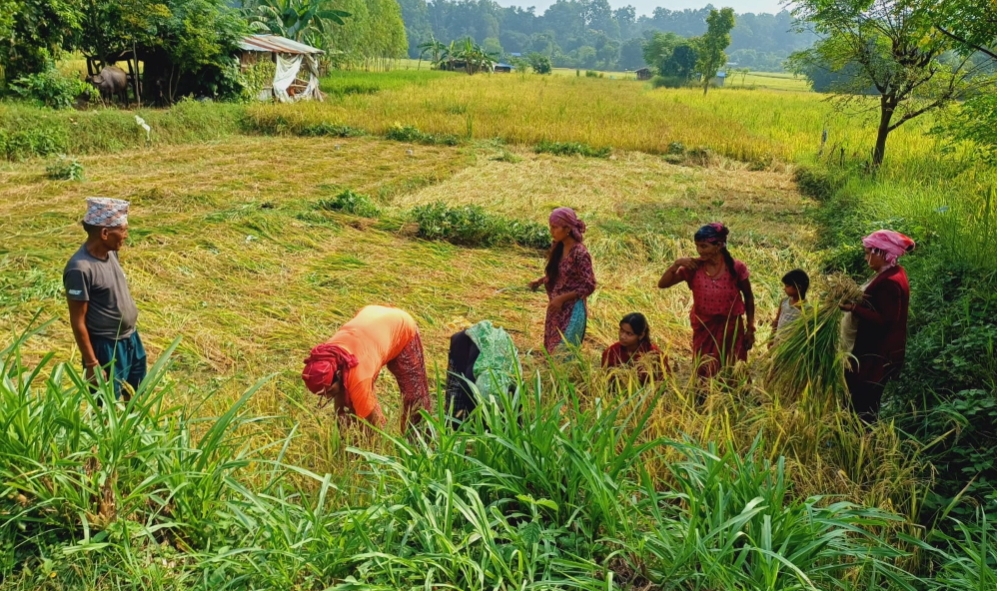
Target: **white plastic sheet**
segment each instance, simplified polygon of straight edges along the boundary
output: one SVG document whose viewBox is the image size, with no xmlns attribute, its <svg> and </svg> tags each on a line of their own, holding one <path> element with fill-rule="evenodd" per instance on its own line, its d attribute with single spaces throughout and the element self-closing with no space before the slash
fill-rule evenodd
<svg viewBox="0 0 999 591">
<path fill-rule="evenodd" d="M 277 54 L 276 58 L 276 68 L 273 83 L 273 92 L 276 98 L 281 102 L 291 102 L 294 100 L 288 94 L 287 90 L 295 80 L 300 69 L 303 59 L 303 55 Z"/>
</svg>

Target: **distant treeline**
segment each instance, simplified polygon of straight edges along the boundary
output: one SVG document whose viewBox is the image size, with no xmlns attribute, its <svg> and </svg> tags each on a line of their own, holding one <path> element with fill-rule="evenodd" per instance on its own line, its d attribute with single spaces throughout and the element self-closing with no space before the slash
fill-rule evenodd
<svg viewBox="0 0 999 591">
<path fill-rule="evenodd" d="M 559 0 L 541 14 L 536 14 L 533 8 L 502 7 L 493 0 L 399 0 L 406 29 L 410 57 L 419 57 L 419 44 L 434 39 L 444 42 L 470 37 L 488 51 L 503 55 L 537 52 L 549 56 L 556 67 L 631 70 L 645 66 L 641 46 L 656 32 L 672 32 L 685 37 L 700 36 L 706 31 L 705 19 L 711 8 L 676 10 L 656 8 L 650 16 L 638 16 L 633 6 L 612 9 L 607 0 Z M 730 62 L 756 70 L 780 71 L 783 62 L 792 52 L 810 47 L 816 37 L 793 32 L 793 19 L 788 11 L 775 14 L 739 14 L 731 34 L 732 43 L 727 51 Z"/>
</svg>

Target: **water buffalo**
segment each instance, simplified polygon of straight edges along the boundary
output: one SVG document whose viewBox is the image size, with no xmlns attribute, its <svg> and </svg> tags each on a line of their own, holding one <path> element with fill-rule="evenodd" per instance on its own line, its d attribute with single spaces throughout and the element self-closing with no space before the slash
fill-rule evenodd
<svg viewBox="0 0 999 591">
<path fill-rule="evenodd" d="M 98 75 L 87 77 L 87 81 L 100 91 L 101 96 L 105 101 L 109 101 L 116 95 L 120 96 L 123 103 L 127 103 L 127 87 L 128 85 L 126 72 L 117 66 L 104 66 Z"/>
</svg>

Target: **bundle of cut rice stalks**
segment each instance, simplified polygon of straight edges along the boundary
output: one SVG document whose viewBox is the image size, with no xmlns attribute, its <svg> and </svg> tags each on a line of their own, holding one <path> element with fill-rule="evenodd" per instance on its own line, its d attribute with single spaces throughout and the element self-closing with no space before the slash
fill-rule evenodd
<svg viewBox="0 0 999 591">
<path fill-rule="evenodd" d="M 809 397 L 828 402 L 837 401 L 846 391 L 844 371 L 848 353 L 840 350 L 840 328 L 844 313 L 839 307 L 839 303 L 859 303 L 864 296 L 858 284 L 844 274 L 837 274 L 825 278 L 822 297 L 817 301 L 808 301 L 803 308 L 801 316 L 782 327 L 776 336 L 768 371 L 768 383 L 773 393 L 782 395 L 785 399 L 806 401 Z"/>
</svg>

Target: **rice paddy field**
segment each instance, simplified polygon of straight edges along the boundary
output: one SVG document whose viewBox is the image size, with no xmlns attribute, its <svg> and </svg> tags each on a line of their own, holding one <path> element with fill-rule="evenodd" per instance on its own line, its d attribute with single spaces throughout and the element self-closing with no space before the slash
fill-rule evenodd
<svg viewBox="0 0 999 591">
<path fill-rule="evenodd" d="M 779 277 L 794 266 L 822 274 L 817 202 L 799 192 L 796 163 L 854 161 L 872 140 L 868 116 L 835 113 L 820 95 L 765 90 L 655 91 L 636 81 L 524 75 L 474 76 L 392 72 L 343 74 L 323 81 L 331 100 L 321 104 L 231 106 L 186 104 L 169 111 L 141 111 L 155 131 L 148 145 L 125 126 L 131 113 L 33 113 L 0 104 L 0 122 L 35 121 L 63 137 L 85 174 L 82 182 L 50 179 L 51 157 L 0 163 L 0 330 L 5 348 L 0 406 L 0 589 L 906 589 L 995 589 L 995 530 L 988 520 L 966 521 L 932 534 L 918 515 L 934 479 L 922 446 L 885 423 L 865 428 L 824 391 L 771 392 L 766 385 L 768 329 L 783 291 Z M 486 318 L 510 331 L 525 368 L 517 396 L 484 406 L 479 419 L 457 434 L 446 430 L 439 406 L 420 432 L 375 434 L 343 428 L 301 384 L 301 359 L 365 304 L 389 304 L 409 311 L 420 325 L 432 386 L 442 389 L 450 334 Z M 61 285 L 62 266 L 84 238 L 79 225 L 86 196 L 129 198 L 130 238 L 120 257 L 140 311 L 139 328 L 154 369 L 146 387 L 129 405 L 98 407 L 81 381 Z M 436 202 L 480 208 L 508 222 L 545 224 L 552 207 L 572 206 L 585 221 L 597 278 L 586 341 L 574 359 L 552 360 L 541 354 L 545 296 L 525 289 L 544 266 L 544 252 L 519 246 L 469 247 L 418 238 L 412 210 Z M 657 290 L 656 280 L 676 257 L 693 255 L 692 231 L 716 219 L 731 227 L 730 251 L 749 266 L 757 303 L 758 345 L 727 382 L 700 384 L 691 377 L 688 290 Z M 919 123 L 895 132 L 877 189 L 855 180 L 863 211 L 925 219 L 946 204 L 945 234 L 964 237 L 971 219 L 995 218 L 994 205 L 970 199 L 995 179 L 960 153 L 945 160 Z M 653 339 L 669 355 L 671 375 L 649 388 L 627 373 L 622 383 L 596 368 L 601 350 L 616 340 L 619 318 L 635 310 L 649 316 Z M 346 189 L 369 197 L 378 212 L 366 217 L 331 210 L 323 204 Z M 612 148 L 606 159 L 537 153 L 542 140 Z M 399 390 L 384 374 L 377 391 L 394 427 Z"/>
</svg>

